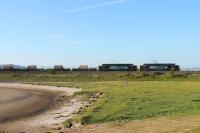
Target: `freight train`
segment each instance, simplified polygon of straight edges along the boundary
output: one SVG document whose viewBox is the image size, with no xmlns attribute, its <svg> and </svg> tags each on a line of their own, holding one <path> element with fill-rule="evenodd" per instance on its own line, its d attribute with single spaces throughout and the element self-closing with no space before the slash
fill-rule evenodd
<svg viewBox="0 0 200 133">
<path fill-rule="evenodd" d="M 180 69 L 179 65 L 173 64 L 172 63 L 168 64 L 164 63 L 166 64 L 145 64 L 140 66 L 140 71 L 180 71 Z"/>
<path fill-rule="evenodd" d="M 132 64 L 104 64 L 100 66 L 99 67 L 99 71 L 137 71 L 137 66 Z"/>
<path fill-rule="evenodd" d="M 65 68 L 61 65 L 55 65 L 53 69 L 49 69 L 37 68 L 37 66 L 35 65 L 30 65 L 26 67 L 19 66 L 15 65 L 0 65 L 0 71 L 19 71 L 36 72 L 51 72 L 55 71 L 66 72 L 86 72 L 88 71 L 93 72 L 97 71 L 101 72 L 112 71 L 126 71 L 135 72 L 139 71 L 144 72 L 157 72 L 174 71 L 180 71 L 180 66 L 172 63 L 164 63 L 162 64 L 145 64 L 141 65 L 139 69 L 138 69 L 137 65 L 131 64 L 103 64 L 101 65 L 97 68 L 89 68 L 88 65 L 82 65 L 78 68 L 74 68 L 70 69 L 71 68 Z"/>
</svg>

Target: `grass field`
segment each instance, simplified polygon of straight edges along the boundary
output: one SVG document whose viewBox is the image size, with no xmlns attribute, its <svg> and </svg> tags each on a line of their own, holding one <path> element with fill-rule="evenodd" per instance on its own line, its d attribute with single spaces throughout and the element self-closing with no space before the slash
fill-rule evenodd
<svg viewBox="0 0 200 133">
<path fill-rule="evenodd" d="M 42 82 L 40 81 L 47 82 L 81 82 L 110 81 L 121 81 L 125 80 L 134 81 L 155 81 L 182 80 L 196 80 L 200 81 L 200 74 L 196 74 L 180 73 L 169 72 L 164 74 L 155 73 L 125 72 L 67 72 L 61 73 L 63 72 L 43 72 L 39 73 L 35 72 L 31 73 L 32 72 L 0 72 L 0 81 L 5 82 L 11 82 L 9 81 L 16 82 L 28 82 L 26 81 L 33 82 Z"/>
<path fill-rule="evenodd" d="M 84 89 L 82 91 L 100 91 L 104 93 L 103 98 L 94 105 L 90 107 L 79 115 L 76 117 L 84 124 L 88 124 L 108 122 L 115 121 L 126 121 L 142 119 L 164 116 L 178 116 L 196 114 L 200 113 L 200 82 L 196 81 L 132 81 L 128 82 L 128 86 L 126 88 L 123 81 L 108 81 L 106 82 L 87 82 L 69 83 L 71 82 L 65 83 L 61 82 L 41 83 L 49 85 L 70 86 L 77 86 Z"/>
<path fill-rule="evenodd" d="M 74 72 L 76 73 L 66 73 L 62 74 L 52 73 L 45 73 L 41 74 L 33 73 L 0 73 L 0 81 L 5 82 L 9 82 L 13 81 L 20 82 L 27 82 L 37 84 L 49 85 L 62 86 L 75 87 L 82 88 L 83 94 L 86 94 L 90 92 L 99 91 L 105 93 L 98 102 L 86 109 L 74 118 L 78 120 L 83 124 L 89 124 L 109 122 L 118 121 L 125 122 L 123 121 L 139 120 L 149 118 L 164 116 L 182 116 L 187 115 L 200 114 L 200 74 L 190 74 L 170 73 L 162 74 L 148 73 L 150 74 L 142 73 L 116 72 L 100 73 L 96 72 L 84 73 Z M 128 84 L 125 88 L 124 82 L 128 80 Z"/>
</svg>

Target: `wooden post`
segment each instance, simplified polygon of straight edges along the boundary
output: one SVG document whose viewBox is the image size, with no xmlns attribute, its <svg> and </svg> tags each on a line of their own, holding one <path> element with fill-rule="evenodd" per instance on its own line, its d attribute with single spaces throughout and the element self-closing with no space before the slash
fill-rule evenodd
<svg viewBox="0 0 200 133">
<path fill-rule="evenodd" d="M 125 88 L 128 84 L 128 83 L 126 80 L 124 84 L 125 86 Z"/>
</svg>

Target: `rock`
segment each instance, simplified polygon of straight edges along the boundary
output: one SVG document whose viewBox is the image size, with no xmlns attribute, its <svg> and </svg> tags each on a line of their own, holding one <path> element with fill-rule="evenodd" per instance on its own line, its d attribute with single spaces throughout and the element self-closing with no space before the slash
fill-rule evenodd
<svg viewBox="0 0 200 133">
<path fill-rule="evenodd" d="M 62 130 L 62 127 L 57 127 L 56 130 Z"/>
</svg>

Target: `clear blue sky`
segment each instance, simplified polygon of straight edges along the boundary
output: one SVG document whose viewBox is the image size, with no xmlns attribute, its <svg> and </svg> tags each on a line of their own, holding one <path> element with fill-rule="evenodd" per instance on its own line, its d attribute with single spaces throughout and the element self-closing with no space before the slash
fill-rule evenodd
<svg viewBox="0 0 200 133">
<path fill-rule="evenodd" d="M 0 64 L 5 64 L 9 63 L 22 65 L 35 64 L 45 66 L 51 66 L 55 64 L 62 64 L 69 67 L 76 66 L 80 64 L 88 64 L 91 66 L 96 66 L 103 63 L 132 63 L 136 64 L 151 63 L 155 61 L 162 62 L 173 62 L 185 67 L 196 67 L 200 66 L 200 1 L 198 0 L 0 0 Z"/>
</svg>

